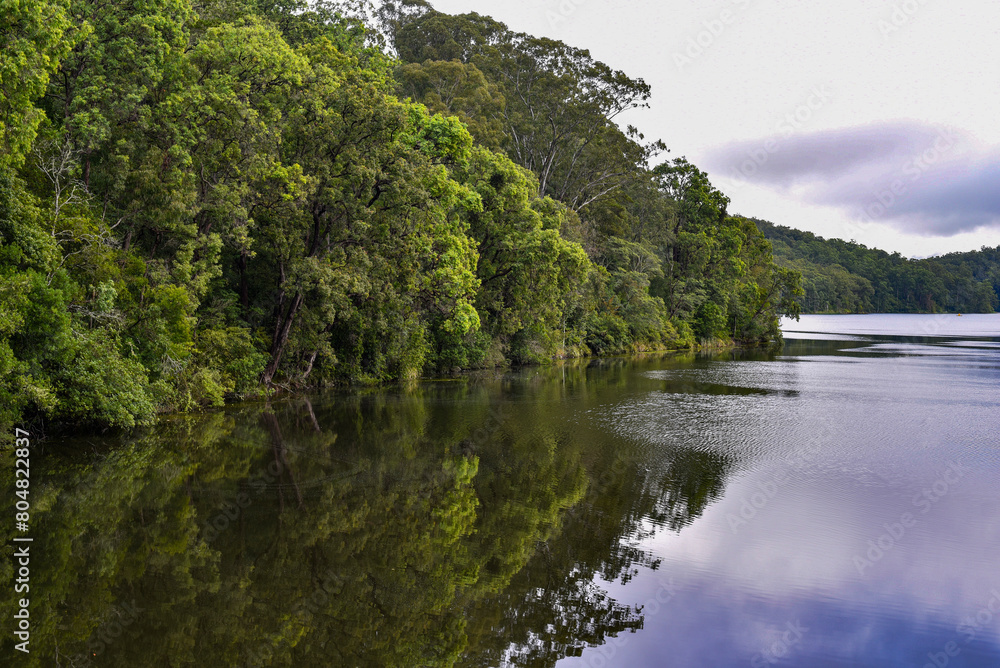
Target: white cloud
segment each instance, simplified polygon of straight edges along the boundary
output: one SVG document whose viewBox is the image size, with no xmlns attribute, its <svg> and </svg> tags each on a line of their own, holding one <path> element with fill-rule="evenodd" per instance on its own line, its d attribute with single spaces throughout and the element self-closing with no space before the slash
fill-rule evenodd
<svg viewBox="0 0 1000 668">
<path fill-rule="evenodd" d="M 714 148 L 782 133 L 778 126 L 803 106 L 816 86 L 828 86 L 831 98 L 793 127 L 796 134 L 810 135 L 843 128 L 885 127 L 900 119 L 916 127 L 950 126 L 982 145 L 950 170 L 927 171 L 926 183 L 891 215 L 860 228 L 845 200 L 858 188 L 842 182 L 845 193 L 829 192 L 829 203 L 815 189 L 744 185 L 724 171 L 708 169 L 712 181 L 733 199 L 731 210 L 829 236 L 856 239 L 869 245 L 917 256 L 1000 244 L 1000 229 L 975 227 L 975 221 L 988 221 L 992 200 L 982 197 L 1000 138 L 994 111 L 1000 107 L 1000 60 L 996 56 L 995 26 L 1000 22 L 1000 3 L 954 3 L 915 0 L 909 5 L 848 0 L 832 3 L 800 3 L 787 0 L 705 0 L 698 2 L 575 0 L 435 0 L 438 10 L 454 13 L 473 11 L 491 15 L 517 29 L 590 49 L 594 56 L 653 85 L 652 109 L 629 114 L 621 120 L 641 128 L 646 135 L 663 138 L 676 156 L 684 155 L 703 168 Z M 733 17 L 692 62 L 679 71 L 674 58 L 729 9 Z M 963 193 L 969 199 L 957 213 L 949 207 Z"/>
</svg>

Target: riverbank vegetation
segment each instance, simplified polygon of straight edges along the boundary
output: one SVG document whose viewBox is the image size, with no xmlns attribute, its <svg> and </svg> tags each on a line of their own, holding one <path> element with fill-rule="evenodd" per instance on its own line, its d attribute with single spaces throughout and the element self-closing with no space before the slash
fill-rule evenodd
<svg viewBox="0 0 1000 668">
<path fill-rule="evenodd" d="M 837 239 L 825 239 L 814 234 L 755 220 L 757 225 L 773 245 L 775 259 L 778 264 L 802 275 L 805 295 L 800 299 L 803 312 L 820 313 L 930 313 L 941 312 L 994 313 L 1000 306 L 1000 247 L 962 253 L 955 253 L 923 259 L 908 259 L 900 255 Z"/>
<path fill-rule="evenodd" d="M 379 11 L 341 4 L 239 0 L 27 0 L 3 4 L 0 26 L 0 420 L 126 428 L 150 422 L 156 413 L 212 406 L 274 388 L 386 382 L 449 370 L 537 362 L 563 357 L 694 347 L 709 339 L 756 345 L 779 337 L 778 316 L 798 313 L 799 275 L 773 263 L 770 244 L 751 220 L 727 214 L 728 199 L 684 158 L 665 159 L 666 146 L 615 122 L 621 113 L 647 104 L 650 87 L 564 43 L 520 34 L 485 16 L 441 14 L 423 2 L 384 3 Z"/>
</svg>

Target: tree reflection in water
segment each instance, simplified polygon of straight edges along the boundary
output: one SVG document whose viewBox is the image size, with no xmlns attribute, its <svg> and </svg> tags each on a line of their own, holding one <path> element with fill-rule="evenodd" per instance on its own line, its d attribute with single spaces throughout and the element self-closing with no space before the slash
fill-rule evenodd
<svg viewBox="0 0 1000 668">
<path fill-rule="evenodd" d="M 646 469 L 626 444 L 585 419 L 586 409 L 614 399 L 629 369 L 606 363 L 453 383 L 246 406 L 223 413 L 172 419 L 130 441 L 100 442 L 97 457 L 84 456 L 81 441 L 52 442 L 34 484 L 32 606 L 35 665 L 176 666 L 194 663 L 217 666 L 471 666 L 490 665 L 545 666 L 643 626 L 643 610 L 617 603 L 601 586 L 602 581 L 628 582 L 641 568 L 658 569 L 661 563 L 636 545 L 650 530 L 681 530 L 721 493 L 730 464 L 718 456 L 677 449 L 654 473 Z"/>
</svg>

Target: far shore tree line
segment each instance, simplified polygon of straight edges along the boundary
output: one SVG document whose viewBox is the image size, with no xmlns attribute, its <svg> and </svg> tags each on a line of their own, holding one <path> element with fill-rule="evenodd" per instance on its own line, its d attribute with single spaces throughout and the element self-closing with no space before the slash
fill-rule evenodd
<svg viewBox="0 0 1000 668">
<path fill-rule="evenodd" d="M 889 253 L 853 242 L 818 237 L 814 234 L 754 220 L 772 244 L 775 262 L 802 275 L 804 294 L 799 300 L 803 313 L 994 313 L 1000 306 L 1000 247 L 920 259 L 908 259 L 897 253 Z"/>
</svg>

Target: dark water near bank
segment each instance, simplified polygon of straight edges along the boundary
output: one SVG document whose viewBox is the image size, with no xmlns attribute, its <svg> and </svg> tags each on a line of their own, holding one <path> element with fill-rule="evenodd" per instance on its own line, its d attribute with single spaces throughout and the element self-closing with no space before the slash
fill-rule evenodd
<svg viewBox="0 0 1000 668">
<path fill-rule="evenodd" d="M 417 384 L 403 389 L 291 399 L 166 420 L 156 429 L 124 439 L 81 438 L 48 442 L 32 457 L 31 656 L 12 654 L 10 586 L 4 595 L 2 665 L 121 666 L 607 666 L 1000 667 L 1000 316 L 811 316 L 785 326 L 787 341 L 782 352 L 615 359 Z M 11 489 L 12 456 L 5 451 L 3 490 Z M 2 503 L 7 518 L 14 512 L 12 495 L 5 490 Z M 6 583 L 12 574 L 9 557 L 0 566 Z"/>
</svg>

